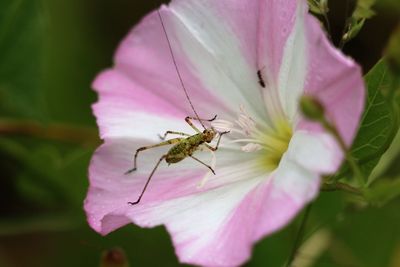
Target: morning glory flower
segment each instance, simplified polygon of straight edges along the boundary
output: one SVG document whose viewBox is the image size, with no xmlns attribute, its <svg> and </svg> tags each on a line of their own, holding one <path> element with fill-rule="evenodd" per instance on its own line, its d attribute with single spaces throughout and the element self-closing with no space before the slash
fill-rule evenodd
<svg viewBox="0 0 400 267">
<path fill-rule="evenodd" d="M 142 146 L 160 143 L 158 135 L 170 130 L 195 134 L 183 118 L 194 115 L 179 82 L 157 11 L 150 13 L 124 39 L 115 55 L 115 65 L 98 76 L 93 85 L 100 98 L 93 108 L 104 144 L 99 147 L 93 156 L 89 170 L 90 186 L 84 206 L 90 227 L 104 235 L 130 223 L 145 227 L 164 225 L 170 234 L 180 262 L 206 266 L 237 266 L 248 260 L 254 243 L 288 224 L 301 209 L 318 195 L 321 176 L 336 172 L 343 159 L 343 154 L 334 138 L 317 123 L 306 120 L 299 111 L 299 99 L 304 94 L 312 96 L 323 104 L 327 118 L 337 129 L 346 144 L 350 146 L 355 134 L 364 105 L 364 87 L 359 66 L 333 47 L 327 39 L 317 20 L 308 13 L 307 0 L 173 0 L 169 6 L 162 6 L 160 10 L 178 67 L 194 106 L 201 118 L 219 117 L 210 125 L 219 131 L 231 131 L 222 138 L 220 149 L 211 154 L 205 150 L 196 152 L 196 157 L 214 167 L 216 175 L 211 174 L 207 168 L 190 158 L 169 166 L 164 162 L 160 165 L 139 204 L 133 206 L 126 204 L 137 199 L 152 169 L 169 147 L 164 147 L 143 151 L 138 157 L 138 170 L 128 175 L 123 174 L 132 167 L 135 150 Z"/>
</svg>

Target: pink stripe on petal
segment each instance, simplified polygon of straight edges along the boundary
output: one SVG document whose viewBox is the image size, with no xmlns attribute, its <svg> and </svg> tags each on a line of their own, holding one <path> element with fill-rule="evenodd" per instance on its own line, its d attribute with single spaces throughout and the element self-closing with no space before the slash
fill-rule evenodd
<svg viewBox="0 0 400 267">
<path fill-rule="evenodd" d="M 252 245 L 266 235 L 276 231 L 280 229 L 289 222 L 302 207 L 301 205 L 295 204 L 289 195 L 275 188 L 270 178 L 263 178 L 256 187 L 249 191 L 239 204 L 230 214 L 211 239 L 197 255 L 190 262 L 204 266 L 237 266 L 241 265 L 250 258 Z M 202 255 L 209 255 L 207 258 Z"/>
<path fill-rule="evenodd" d="M 177 5 L 180 10 L 185 9 L 185 11 L 192 9 L 193 10 L 188 12 L 198 12 L 193 22 L 203 26 L 198 28 L 201 31 L 206 31 L 212 27 L 208 26 L 215 21 L 215 19 L 208 21 L 206 26 L 204 23 L 204 19 L 201 18 L 212 16 L 218 19 L 218 23 L 222 25 L 230 34 L 234 35 L 239 43 L 240 50 L 246 61 L 253 69 L 253 75 L 256 79 L 254 75 L 257 68 L 257 53 L 256 53 L 259 40 L 258 39 L 258 33 L 259 9 L 261 1 L 221 0 L 216 1 L 212 0 L 205 0 L 201 1 L 195 0 L 175 0 L 172 4 L 172 8 Z M 217 27 L 221 27 L 221 25 L 216 25 Z M 251 16 L 247 14 L 255 14 Z M 199 11 L 200 12 L 202 13 L 200 17 Z M 197 21 L 201 19 L 203 21 Z"/>
<path fill-rule="evenodd" d="M 93 105 L 93 111 L 96 116 L 102 138 L 115 137 L 146 138 L 158 140 L 157 134 L 162 134 L 163 131 L 174 130 L 191 131 L 191 128 L 185 123 L 184 119 L 187 115 L 183 109 L 166 101 L 166 100 L 141 87 L 124 75 L 114 70 L 108 70 L 99 75 L 92 85 L 99 94 L 99 101 Z"/>
<path fill-rule="evenodd" d="M 268 183 L 259 188 L 257 192 L 252 192 L 255 194 L 254 199 L 257 199 L 257 194 L 261 197 L 257 200 L 260 204 L 258 213 L 261 214 L 255 228 L 256 230 L 254 234 L 254 240 L 257 241 L 265 236 L 275 232 L 283 228 L 298 214 L 307 202 L 302 203 L 300 204 L 293 200 L 292 196 L 274 185 L 273 179 L 280 179 L 278 178 L 273 178 Z M 242 205 L 246 205 L 245 201 Z"/>
<path fill-rule="evenodd" d="M 228 232 L 236 240 L 240 240 L 244 245 L 239 242 L 230 240 L 233 246 L 244 246 L 239 249 L 249 252 L 246 248 L 251 246 L 252 243 L 256 242 L 265 236 L 279 230 L 287 224 L 303 207 L 307 202 L 299 204 L 294 201 L 290 194 L 285 192 L 274 184 L 273 179 L 280 179 L 273 174 L 269 178 L 252 190 L 235 210 L 233 215 L 228 222 L 226 226 L 229 230 L 221 231 L 221 236 L 229 237 Z"/>
<path fill-rule="evenodd" d="M 166 151 L 169 147 L 158 148 L 142 152 L 138 158 L 138 171 L 125 176 L 125 172 L 133 167 L 133 157 L 137 148 L 150 144 L 143 140 L 127 139 L 107 139 L 105 143 L 97 149 L 91 160 L 89 171 L 89 175 L 90 187 L 86 198 L 84 207 L 88 217 L 89 224 L 97 231 L 105 234 L 121 226 L 120 219 L 116 220 L 110 219 L 104 220 L 105 217 L 121 217 L 136 208 L 128 205 L 128 202 L 136 201 L 150 173 L 157 161 Z M 163 201 L 183 195 L 196 190 L 196 184 L 207 171 L 207 170 L 191 161 L 185 161 L 181 164 L 177 164 L 168 168 L 164 161 L 156 172 L 151 183 L 142 200 L 143 203 Z"/>
<path fill-rule="evenodd" d="M 173 30 L 171 34 L 173 40 L 177 39 L 177 44 L 193 68 L 205 88 L 211 88 L 214 93 L 219 99 L 223 99 L 231 111 L 236 111 L 242 103 L 250 109 L 251 114 L 257 114 L 261 117 L 265 112 L 257 80 L 257 71 L 255 66 L 250 65 L 246 60 L 244 51 L 241 50 L 240 43 L 237 37 L 221 18 L 216 15 L 216 11 L 196 1 L 181 1 L 179 2 L 173 2 L 170 9 L 165 9 L 163 14 L 171 14 L 166 19 L 166 24 L 170 26 Z"/>
<path fill-rule="evenodd" d="M 265 67 L 268 74 L 269 72 L 268 82 L 276 85 L 280 69 L 283 56 L 283 51 L 288 37 L 292 31 L 296 19 L 295 15 L 299 4 L 303 5 L 306 1 L 288 0 L 260 0 L 258 32 L 258 56 L 259 60 L 258 64 L 259 68 Z"/>
<path fill-rule="evenodd" d="M 305 86 L 305 92 L 315 96 L 324 104 L 329 117 L 335 124 L 347 144 L 350 145 L 355 135 L 364 106 L 365 98 L 365 88 L 360 67 L 351 59 L 343 55 L 330 44 L 316 19 L 310 16 L 306 20 L 308 27 L 306 27 L 309 44 L 308 52 L 310 56 L 309 70 Z M 300 128 L 307 129 L 316 128 L 311 123 L 303 122 Z"/>
<path fill-rule="evenodd" d="M 307 47 L 308 41 L 305 34 L 305 18 L 307 15 L 307 7 L 303 1 L 299 1 L 298 8 L 297 6 L 295 23 L 291 32 L 285 44 L 280 68 L 279 72 L 277 88 L 279 93 L 279 98 L 286 116 L 290 121 L 294 121 L 296 117 L 298 109 L 298 102 L 304 91 L 304 86 L 309 58 L 307 51 Z"/>
<path fill-rule="evenodd" d="M 140 225 L 155 224 L 165 224 L 172 237 L 177 254 L 181 262 L 195 264 L 203 266 L 237 266 L 243 262 L 249 255 L 250 244 L 246 242 L 233 232 L 222 234 L 220 233 L 229 229 L 227 222 L 236 208 L 250 191 L 260 183 L 264 178 L 253 178 L 205 192 L 197 195 L 160 203 L 158 206 L 154 206 L 149 209 L 143 208 L 143 213 L 136 214 L 132 212 L 131 216 L 134 221 Z"/>
<path fill-rule="evenodd" d="M 128 175 L 123 174 L 133 166 L 133 157 L 136 149 L 142 146 L 152 144 L 145 140 L 125 139 L 117 139 L 113 138 L 106 141 L 95 153 L 90 164 L 89 173 L 90 186 L 85 203 L 85 207 L 90 225 L 96 230 L 104 234 L 117 228 L 118 223 L 114 224 L 112 219 L 107 221 L 111 225 L 103 225 L 105 216 L 124 216 L 132 210 L 137 211 L 140 206 L 158 204 L 173 199 L 197 194 L 232 183 L 237 182 L 247 177 L 255 174 L 242 162 L 246 160 L 246 154 L 238 158 L 235 151 L 220 151 L 222 157 L 219 161 L 217 175 L 212 175 L 204 187 L 199 189 L 198 185 L 204 176 L 210 171 L 206 168 L 190 158 L 185 159 L 177 164 L 169 166 L 163 161 L 157 170 L 143 197 L 140 205 L 132 207 L 126 203 L 136 201 L 151 171 L 160 157 L 168 150 L 170 146 L 155 148 L 141 152 L 138 158 L 138 170 Z M 195 156 L 208 163 L 211 157 L 210 153 L 198 152 Z M 232 168 L 233 164 L 238 168 Z"/>
<path fill-rule="evenodd" d="M 293 218 L 309 200 L 299 203 L 280 188 L 275 186 L 270 178 L 263 177 L 254 179 L 219 189 L 215 193 L 220 197 L 216 198 L 208 195 L 209 200 L 202 200 L 205 194 L 192 199 L 185 199 L 171 206 L 166 202 L 152 212 L 153 216 L 149 215 L 151 222 L 157 221 L 157 217 L 161 216 L 172 236 L 177 253 L 181 262 L 195 264 L 203 266 L 239 266 L 250 258 L 252 244 L 266 235 L 279 230 Z M 220 203 L 227 195 L 234 196 L 234 200 L 224 203 Z M 176 209 L 168 217 L 162 217 L 163 212 L 171 213 L 171 209 Z M 214 213 L 217 209 L 219 213 Z"/>
<path fill-rule="evenodd" d="M 99 93 L 100 101 L 105 101 L 116 105 L 120 105 L 121 109 L 125 109 L 128 111 L 139 111 L 143 110 L 150 113 L 156 113 L 176 117 L 185 114 L 182 106 L 173 104 L 174 103 L 169 102 L 157 95 L 152 91 L 142 87 L 136 83 L 136 82 L 117 70 L 108 70 L 100 74 L 93 83 L 93 88 Z"/>
<path fill-rule="evenodd" d="M 163 29 L 158 14 L 154 11 L 148 15 L 136 26 L 132 30 L 120 45 L 115 56 L 115 68 L 140 85 L 168 102 L 183 108 L 187 115 L 192 115 L 193 113 L 186 98 L 178 77 Z M 173 36 L 174 29 L 168 22 L 170 16 L 169 12 L 161 11 L 164 20 L 166 24 L 166 30 L 170 40 L 179 71 L 181 75 L 190 97 L 197 111 L 201 117 L 210 118 L 217 114 L 224 114 L 228 112 L 223 99 L 218 99 L 213 92 L 214 88 L 205 88 L 202 84 L 198 75 L 193 69 L 191 64 L 179 48 Z"/>
</svg>

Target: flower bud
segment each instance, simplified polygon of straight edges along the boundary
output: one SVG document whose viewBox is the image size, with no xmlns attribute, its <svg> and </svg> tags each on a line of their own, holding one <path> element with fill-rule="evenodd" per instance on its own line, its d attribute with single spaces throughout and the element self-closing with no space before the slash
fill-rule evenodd
<svg viewBox="0 0 400 267">
<path fill-rule="evenodd" d="M 300 100 L 300 107 L 303 114 L 306 118 L 312 121 L 318 121 L 320 122 L 324 120 L 324 114 L 325 110 L 322 104 L 319 100 L 312 96 L 308 95 L 303 95 Z"/>
<path fill-rule="evenodd" d="M 124 251 L 120 248 L 111 248 L 113 249 L 105 250 L 102 254 L 100 266 L 101 267 L 129 267 L 129 263 Z"/>
<path fill-rule="evenodd" d="M 329 12 L 328 1 L 329 0 L 321 0 L 320 3 L 320 8 L 323 13 L 327 13 Z"/>
</svg>

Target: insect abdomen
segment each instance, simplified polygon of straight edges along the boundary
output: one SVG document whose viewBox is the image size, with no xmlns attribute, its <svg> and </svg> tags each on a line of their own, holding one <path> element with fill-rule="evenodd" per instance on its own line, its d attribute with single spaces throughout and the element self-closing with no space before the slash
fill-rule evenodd
<svg viewBox="0 0 400 267">
<path fill-rule="evenodd" d="M 204 143 L 202 134 L 197 134 L 184 139 L 177 144 L 172 147 L 168 152 L 166 158 L 166 162 L 169 163 L 175 163 L 179 162 L 188 156 L 192 155 L 193 152 L 197 150 L 198 146 L 203 143 Z"/>
</svg>

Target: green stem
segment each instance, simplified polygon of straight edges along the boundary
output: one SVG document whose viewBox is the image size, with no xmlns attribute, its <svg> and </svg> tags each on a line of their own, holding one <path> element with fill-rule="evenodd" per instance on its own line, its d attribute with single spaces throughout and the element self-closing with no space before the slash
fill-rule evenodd
<svg viewBox="0 0 400 267">
<path fill-rule="evenodd" d="M 331 29 L 330 22 L 328 16 L 326 12 L 323 12 L 323 17 L 325 21 L 326 25 L 327 34 L 330 41 L 332 41 L 331 33 Z"/>
<path fill-rule="evenodd" d="M 290 267 L 296 255 L 297 251 L 301 244 L 301 242 L 303 238 L 304 232 L 306 225 L 306 223 L 309 217 L 312 206 L 312 203 L 310 203 L 307 207 L 306 209 L 296 236 L 289 258 L 286 264 L 286 267 Z"/>
<path fill-rule="evenodd" d="M 359 189 L 344 183 L 336 182 L 334 183 L 326 183 L 322 184 L 321 189 L 321 191 L 338 191 L 338 190 L 357 195 L 362 196 L 363 196 L 363 192 Z"/>
<path fill-rule="evenodd" d="M 358 164 L 354 158 L 352 156 L 346 144 L 341 136 L 335 127 L 329 122 L 328 122 L 325 117 L 322 121 L 322 123 L 325 129 L 331 133 L 337 141 L 343 153 L 344 153 L 345 159 L 348 163 L 350 168 L 352 171 L 357 182 L 359 186 L 364 186 L 365 184 L 365 179 Z"/>
<path fill-rule="evenodd" d="M 8 135 L 13 136 L 17 135 L 57 141 L 62 142 L 79 144 L 86 147 L 95 147 L 101 142 L 98 138 L 97 131 L 91 128 L 87 127 L 80 127 L 64 124 L 50 124 L 46 125 L 35 121 L 23 120 L 10 120 L 0 119 L 0 136 L 4 136 Z"/>
</svg>

